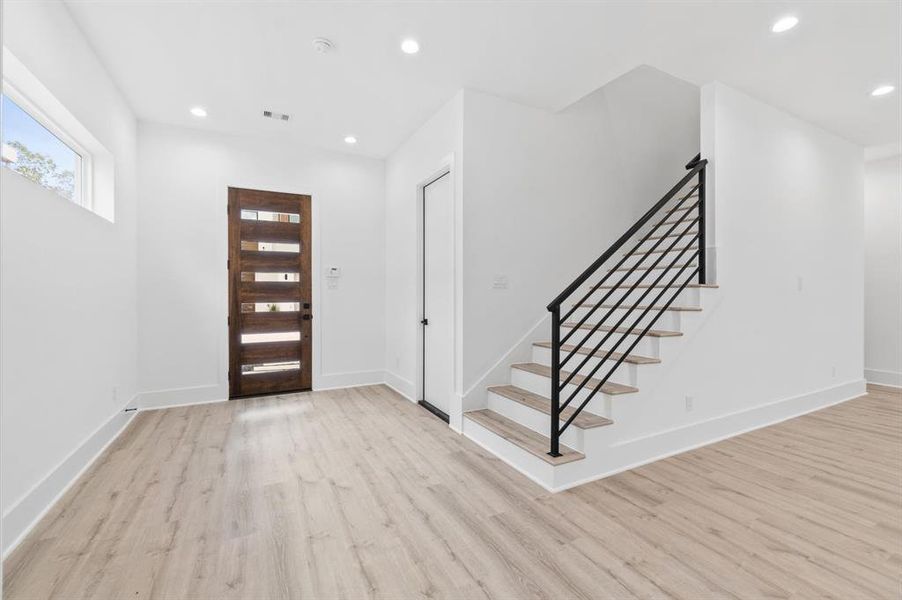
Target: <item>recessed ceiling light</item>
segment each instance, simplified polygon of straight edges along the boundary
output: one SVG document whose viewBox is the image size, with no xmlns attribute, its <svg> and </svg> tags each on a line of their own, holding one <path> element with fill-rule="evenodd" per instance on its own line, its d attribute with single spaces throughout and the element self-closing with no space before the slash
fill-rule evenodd
<svg viewBox="0 0 902 600">
<path fill-rule="evenodd" d="M 880 96 L 886 95 L 894 91 L 895 87 L 892 85 L 881 85 L 873 90 L 870 95 L 875 97 Z"/>
<path fill-rule="evenodd" d="M 787 31 L 793 28 L 798 24 L 799 20 L 796 16 L 787 16 L 776 21 L 772 27 L 772 32 L 777 33 L 782 33 Z"/>
<path fill-rule="evenodd" d="M 355 136 L 349 135 L 344 138 L 345 143 L 352 145 L 357 143 L 357 139 Z"/>
<path fill-rule="evenodd" d="M 190 113 L 196 117 L 203 118 L 207 116 L 207 112 L 205 108 L 197 106 L 190 109 Z"/>
<path fill-rule="evenodd" d="M 416 40 L 412 39 L 406 39 L 402 41 L 401 46 L 402 51 L 407 54 L 414 54 L 418 53 L 420 48 L 419 44 Z"/>
</svg>

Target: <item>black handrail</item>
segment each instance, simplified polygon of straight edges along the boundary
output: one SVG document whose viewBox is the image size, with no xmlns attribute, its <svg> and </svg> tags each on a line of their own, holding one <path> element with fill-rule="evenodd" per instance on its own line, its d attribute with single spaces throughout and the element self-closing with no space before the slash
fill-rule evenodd
<svg viewBox="0 0 902 600">
<path fill-rule="evenodd" d="M 651 208 L 624 234 L 607 250 L 553 300 L 546 306 L 550 312 L 554 306 L 560 306 L 563 302 L 569 296 L 593 274 L 627 241 L 643 226 L 693 177 L 704 169 L 708 159 L 701 160 L 698 154 L 689 164 L 693 167 L 686 167 L 691 170 L 668 193 Z"/>
<path fill-rule="evenodd" d="M 561 318 L 565 320 L 590 297 L 594 294 L 601 285 L 603 285 L 610 275 L 620 268 L 624 261 L 634 254 L 644 242 L 650 239 L 651 234 L 659 227 L 655 226 L 640 240 L 636 244 L 630 252 L 626 253 L 620 261 L 597 283 L 584 295 L 582 299 Z M 600 306 L 607 300 L 614 291 L 628 279 L 633 270 L 629 270 L 620 279 L 590 311 L 586 313 L 579 322 L 577 327 L 581 326 L 595 311 Z M 666 233 L 659 237 L 652 247 L 652 251 L 656 250 L 681 222 L 677 220 Z M 668 212 L 668 216 L 685 202 L 697 188 L 697 185 L 693 190 L 678 203 L 677 207 Z M 574 334 L 577 329 L 574 329 L 561 340 L 563 344 Z M 633 267 L 635 268 L 651 255 L 647 254 Z M 625 299 L 626 295 L 625 293 L 615 308 Z M 568 362 L 570 355 L 564 359 L 563 363 Z M 610 315 L 610 311 L 601 319 L 605 319 Z M 629 291 L 633 291 L 633 287 Z"/>
<path fill-rule="evenodd" d="M 697 274 L 699 284 L 706 284 L 705 229 L 705 180 L 707 161 L 699 154 L 686 164 L 687 174 L 546 307 L 552 313 L 551 368 L 551 456 L 560 456 L 560 437 L 624 361 Z M 562 318 L 561 306 L 656 215 L 686 187 L 696 176 L 699 180 L 632 247 Z M 615 272 L 625 272 L 615 284 L 606 286 L 609 291 L 596 303 L 586 302 Z M 561 348 L 578 330 L 589 327 L 589 332 L 567 352 L 567 356 L 561 361 Z M 560 426 L 561 414 L 583 390 L 590 390 L 565 422 Z M 586 355 L 561 383 L 562 367 L 580 352 Z M 620 356 L 605 375 L 591 385 L 592 378 L 616 353 Z M 583 348 L 602 326 L 607 333 L 589 352 Z M 563 323 L 577 308 L 591 307 L 577 323 Z M 583 376 L 562 404 L 561 393 L 577 375 Z M 600 308 L 607 308 L 607 312 L 591 327 L 585 323 Z M 631 306 L 623 305 L 633 292 L 642 287 L 647 288 Z M 616 332 L 622 334 L 608 351 L 601 349 Z M 615 291 L 623 292 L 619 299 L 610 306 L 603 305 Z M 641 304 L 655 288 L 662 289 L 646 307 Z M 587 375 L 579 372 L 594 357 L 597 363 Z M 636 337 L 624 352 L 616 351 L 630 335 Z M 626 311 L 615 324 L 607 323 L 616 310 Z M 679 252 L 667 266 L 659 267 L 667 254 Z M 661 273 L 649 284 L 644 283 L 652 271 L 661 269 Z M 638 261 L 627 268 L 622 268 L 625 260 L 638 255 Z M 648 240 L 656 240 L 649 251 L 638 252 Z M 641 313 L 628 326 L 622 327 L 638 309 Z M 627 279 L 639 270 L 641 274 L 634 282 L 626 283 Z M 643 328 L 640 324 L 652 311 L 657 311 Z M 685 211 L 674 221 L 667 221 L 676 211 Z M 657 250 L 669 238 L 674 239 L 665 250 Z M 657 304 L 672 290 L 673 292 L 662 307 Z M 677 273 L 665 283 L 661 283 L 674 269 Z M 684 207 L 688 199 L 696 197 L 698 201 Z M 561 338 L 562 325 L 571 330 Z M 678 281 L 693 266 L 686 281 Z M 689 252 L 690 262 L 679 264 Z M 687 225 L 678 233 L 672 233 L 681 225 Z M 650 266 L 642 266 L 646 259 L 651 261 Z M 691 218 L 691 212 L 696 209 L 698 214 Z M 661 255 L 656 259 L 650 259 L 655 253 Z M 697 225 L 697 231 L 690 230 Z"/>
</svg>

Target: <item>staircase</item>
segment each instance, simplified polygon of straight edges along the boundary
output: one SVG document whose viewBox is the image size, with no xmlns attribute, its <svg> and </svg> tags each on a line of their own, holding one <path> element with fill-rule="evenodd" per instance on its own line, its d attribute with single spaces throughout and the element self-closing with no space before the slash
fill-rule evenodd
<svg viewBox="0 0 902 600">
<path fill-rule="evenodd" d="M 532 361 L 510 365 L 510 384 L 488 387 L 486 408 L 464 413 L 463 433 L 548 489 L 561 489 L 608 474 L 618 440 L 614 415 L 620 405 L 641 394 L 641 385 L 647 380 L 652 386 L 669 345 L 679 343 L 685 328 L 698 324 L 705 294 L 716 285 L 707 284 L 705 257 L 705 161 L 698 155 L 686 166 L 688 173 L 636 223 L 547 306 L 551 314 L 550 339 L 533 342 Z"/>
</svg>

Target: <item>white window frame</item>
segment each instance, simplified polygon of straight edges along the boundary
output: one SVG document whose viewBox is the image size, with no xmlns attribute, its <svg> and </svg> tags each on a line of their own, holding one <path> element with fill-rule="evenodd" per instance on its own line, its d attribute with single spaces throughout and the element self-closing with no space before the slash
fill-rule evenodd
<svg viewBox="0 0 902 600">
<path fill-rule="evenodd" d="M 39 124 L 45 128 L 63 144 L 79 156 L 80 160 L 79 168 L 75 174 L 75 184 L 77 195 L 73 202 L 93 212 L 93 188 L 92 184 L 93 172 L 93 156 L 75 138 L 70 135 L 32 101 L 4 77 L 2 84 L 2 94 L 10 99 Z"/>
<path fill-rule="evenodd" d="M 110 222 L 114 222 L 115 200 L 115 161 L 113 156 L 103 145 L 37 78 L 28 68 L 11 53 L 4 45 L 2 51 L 3 74 L 1 91 L 64 144 L 81 157 L 81 167 L 76 175 L 79 198 L 71 203 L 82 207 Z"/>
</svg>

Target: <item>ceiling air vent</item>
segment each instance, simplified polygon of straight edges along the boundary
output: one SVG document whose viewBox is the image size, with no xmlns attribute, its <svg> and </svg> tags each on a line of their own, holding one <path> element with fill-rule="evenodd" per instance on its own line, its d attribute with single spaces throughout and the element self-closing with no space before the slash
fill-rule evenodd
<svg viewBox="0 0 902 600">
<path fill-rule="evenodd" d="M 290 115 L 286 114 L 278 113 L 267 110 L 263 110 L 263 116 L 267 118 L 284 121 L 288 121 L 290 119 Z"/>
</svg>

